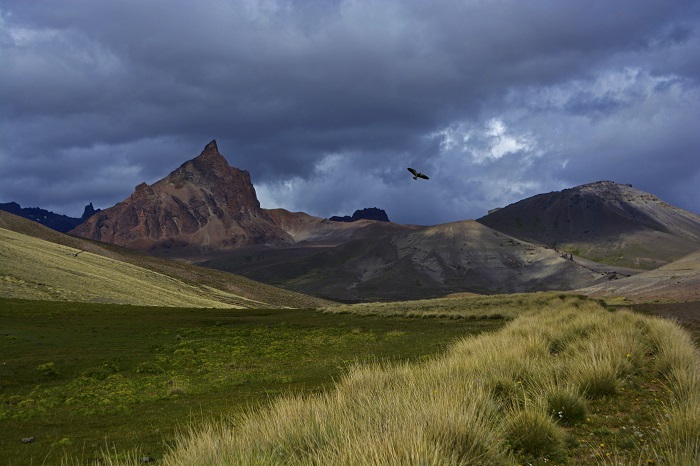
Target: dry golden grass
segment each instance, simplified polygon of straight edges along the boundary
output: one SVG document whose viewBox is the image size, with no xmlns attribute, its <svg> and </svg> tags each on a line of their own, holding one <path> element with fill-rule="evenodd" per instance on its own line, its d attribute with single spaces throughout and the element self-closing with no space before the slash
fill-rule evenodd
<svg viewBox="0 0 700 466">
<path fill-rule="evenodd" d="M 177 283 L 183 283 L 190 287 L 186 294 L 194 288 L 198 297 L 225 303 L 230 307 L 259 308 L 316 308 L 334 305 L 329 301 L 285 290 L 258 282 L 241 276 L 177 261 L 165 259 L 106 243 L 71 236 L 57 232 L 35 222 L 4 212 L 0 210 L 0 228 L 23 236 L 19 242 L 15 241 L 13 248 L 22 248 L 22 242 L 27 238 L 43 240 L 57 246 L 62 246 L 73 254 L 83 251 L 78 257 L 90 253 L 119 263 L 133 265 L 140 275 L 150 274 L 169 277 Z M 53 285 L 36 279 L 44 276 L 46 268 L 60 267 L 65 263 L 63 256 L 59 256 L 59 261 L 53 261 L 40 257 L 41 253 L 35 249 L 35 262 L 36 270 L 29 270 L 32 279 L 24 282 L 13 280 L 14 257 L 5 246 L 7 242 L 0 239 L 0 257 L 7 261 L 2 273 L 14 283 L 6 283 L 6 289 L 13 288 L 12 294 L 2 295 L 36 299 L 65 300 L 64 296 L 46 287 Z M 74 280 L 69 283 L 80 288 L 64 290 L 79 297 L 84 291 L 80 280 Z M 108 302 L 128 303 L 133 297 L 123 296 Z M 125 288 L 122 294 L 127 295 L 132 293 L 131 289 Z M 170 305 L 160 302 L 156 305 Z M 24 262 L 23 266 L 32 265 Z M 190 304 L 178 303 L 183 306 Z"/>
<path fill-rule="evenodd" d="M 0 295 L 11 298 L 40 299 L 86 302 L 96 302 L 167 306 L 215 307 L 245 307 L 247 299 L 210 288 L 201 287 L 131 264 L 0 228 Z"/>
<path fill-rule="evenodd" d="M 371 364 L 352 367 L 332 391 L 312 396 L 282 398 L 268 407 L 226 422 L 213 423 L 184 435 L 163 463 L 167 465 L 255 464 L 318 465 L 482 465 L 568 463 L 645 464 L 648 460 L 671 465 L 697 464 L 700 453 L 700 371 L 697 351 L 685 333 L 675 324 L 625 311 L 609 312 L 597 303 L 573 296 L 541 295 L 493 298 L 501 313 L 503 300 L 522 301 L 509 315 L 521 314 L 499 332 L 464 339 L 442 356 L 421 363 L 394 365 Z M 604 451 L 604 444 L 583 446 L 589 434 L 582 419 L 587 408 L 602 398 L 608 404 L 624 398 L 626 387 L 660 377 L 673 400 L 665 408 L 653 413 L 659 424 L 655 437 L 646 439 L 643 447 L 612 453 Z M 376 312 L 396 312 L 380 304 Z M 452 302 L 442 301 L 448 307 L 457 306 Z M 418 302 L 418 310 L 428 305 Z M 364 312 L 372 306 L 360 307 Z"/>
</svg>

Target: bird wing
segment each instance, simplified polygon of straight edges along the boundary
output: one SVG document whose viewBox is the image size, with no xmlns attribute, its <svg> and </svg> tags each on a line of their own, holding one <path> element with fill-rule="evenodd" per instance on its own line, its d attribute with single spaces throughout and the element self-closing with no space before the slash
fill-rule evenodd
<svg viewBox="0 0 700 466">
<path fill-rule="evenodd" d="M 419 176 L 417 177 L 428 180 L 430 178 L 424 174 L 420 173 L 416 175 Z"/>
<path fill-rule="evenodd" d="M 411 172 L 414 176 L 418 176 L 418 174 L 417 170 L 416 170 L 412 168 L 409 167 L 407 168 L 409 172 Z"/>
</svg>

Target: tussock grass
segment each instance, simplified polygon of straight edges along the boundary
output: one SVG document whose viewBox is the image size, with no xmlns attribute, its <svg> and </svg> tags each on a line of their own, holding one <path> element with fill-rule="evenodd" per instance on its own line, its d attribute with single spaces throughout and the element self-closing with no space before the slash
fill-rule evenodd
<svg viewBox="0 0 700 466">
<path fill-rule="evenodd" d="M 698 354 L 683 331 L 673 323 L 624 311 L 610 312 L 597 303 L 576 296 L 539 295 L 509 298 L 512 305 L 520 300 L 520 306 L 506 312 L 516 317 L 497 333 L 468 337 L 455 344 L 443 355 L 426 361 L 393 365 L 371 364 L 352 366 L 333 390 L 318 395 L 281 398 L 265 408 L 219 423 L 213 423 L 185 434 L 162 463 L 168 465 L 251 464 L 316 465 L 381 465 L 410 464 L 433 465 L 582 464 L 601 463 L 646 464 L 648 459 L 660 464 L 696 464 L 700 454 L 700 408 Z M 395 307 L 355 305 L 360 313 L 394 313 Z M 638 397 L 649 386 L 659 387 L 655 405 Z M 624 412 L 631 429 L 611 425 Z"/>
<path fill-rule="evenodd" d="M 549 293 L 533 293 L 529 294 L 515 294 L 491 296 L 464 296 L 454 295 L 442 298 L 407 301 L 402 302 L 364 303 L 334 306 L 323 310 L 327 313 L 336 314 L 371 315 L 377 316 L 392 317 L 474 319 L 480 318 L 511 319 L 527 311 L 543 305 L 551 300 L 553 295 Z M 562 294 L 559 299 L 564 299 L 568 295 Z"/>
</svg>

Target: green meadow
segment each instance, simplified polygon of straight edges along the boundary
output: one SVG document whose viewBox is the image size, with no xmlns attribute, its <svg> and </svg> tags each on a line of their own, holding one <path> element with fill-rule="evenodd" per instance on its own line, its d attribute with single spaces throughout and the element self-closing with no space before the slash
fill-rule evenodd
<svg viewBox="0 0 700 466">
<path fill-rule="evenodd" d="M 690 334 L 671 321 L 634 312 L 582 296 L 560 293 L 537 293 L 339 306 L 319 310 L 183 308 L 0 299 L 0 451 L 6 465 L 141 464 L 146 459 L 160 465 L 589 465 L 697 465 L 700 458 L 700 357 Z"/>
<path fill-rule="evenodd" d="M 502 318 L 464 319 L 425 319 L 323 313 L 316 310 L 181 308 L 27 300 L 0 298 L 0 430 L 0 463 L 17 465 L 38 464 L 93 464 L 107 452 L 114 461 L 130 457 L 137 463 L 145 456 L 160 460 L 188 429 L 261 407 L 282 396 L 306 396 L 328 391 L 356 364 L 416 362 L 435 357 L 463 336 L 497 329 L 506 323 Z M 20 441 L 34 436 L 31 444 Z"/>
</svg>

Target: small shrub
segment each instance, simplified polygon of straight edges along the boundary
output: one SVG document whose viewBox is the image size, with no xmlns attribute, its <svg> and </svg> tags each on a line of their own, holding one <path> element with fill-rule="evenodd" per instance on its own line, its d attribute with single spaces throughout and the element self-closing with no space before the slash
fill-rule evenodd
<svg viewBox="0 0 700 466">
<path fill-rule="evenodd" d="M 47 363 L 41 364 L 36 367 L 36 370 L 45 376 L 55 376 L 59 375 L 58 371 L 57 371 L 54 363 L 53 362 L 49 362 Z"/>
<path fill-rule="evenodd" d="M 83 374 L 86 377 L 101 381 L 118 372 L 119 369 L 114 362 L 106 362 L 97 367 L 86 370 Z"/>
<path fill-rule="evenodd" d="M 136 367 L 135 372 L 142 374 L 151 374 L 151 375 L 164 373 L 165 371 L 161 366 L 151 361 L 147 361 L 140 364 Z"/>
</svg>

